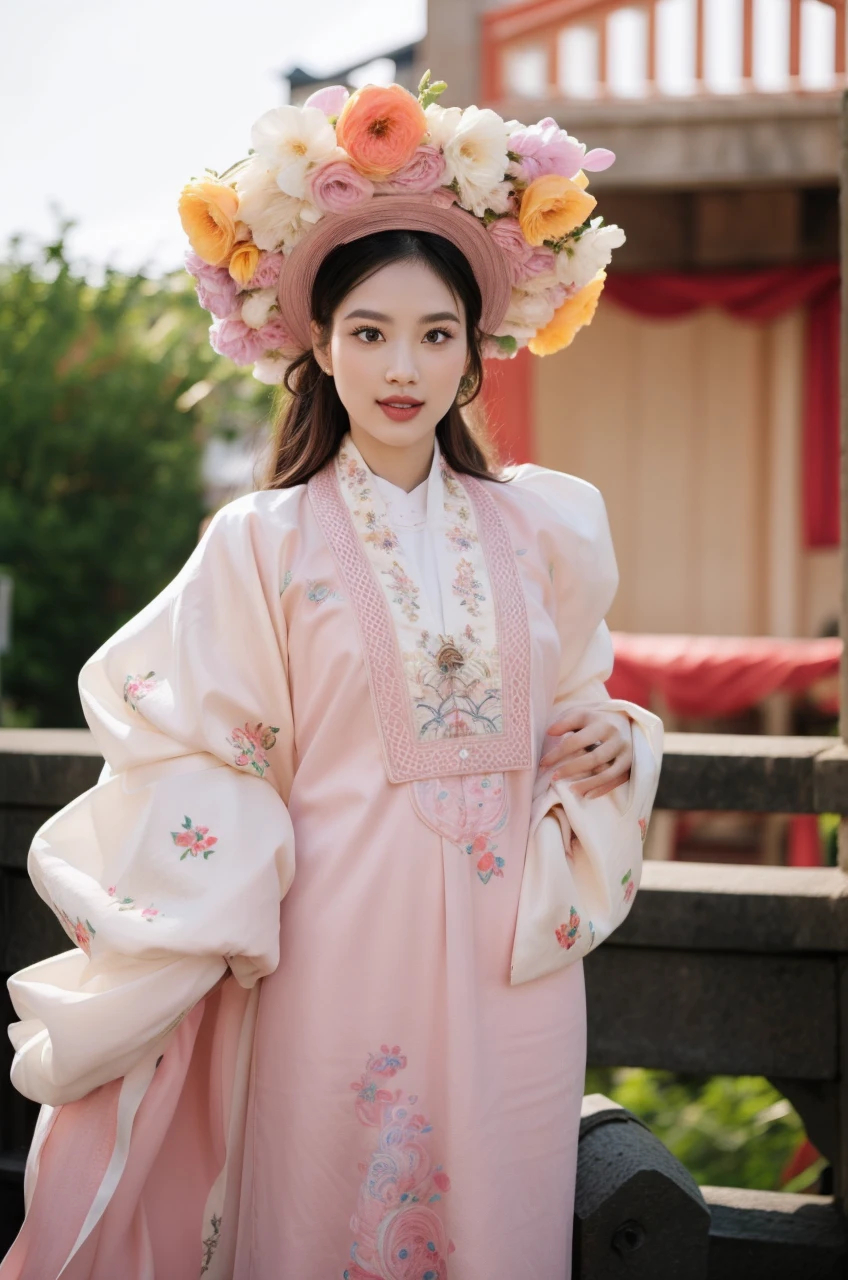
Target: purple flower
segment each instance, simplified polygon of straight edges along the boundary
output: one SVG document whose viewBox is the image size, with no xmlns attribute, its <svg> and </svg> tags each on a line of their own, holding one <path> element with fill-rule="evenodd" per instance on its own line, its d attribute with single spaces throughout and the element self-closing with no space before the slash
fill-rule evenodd
<svg viewBox="0 0 848 1280">
<path fill-rule="evenodd" d="M 446 163 L 440 148 L 428 145 L 422 145 L 417 148 L 410 161 L 378 186 L 380 192 L 396 193 L 430 193 L 440 186 L 445 175 Z"/>
<path fill-rule="evenodd" d="M 239 365 L 250 365 L 261 357 L 266 349 L 266 342 L 263 338 L 263 330 L 255 330 L 244 324 L 240 317 L 232 316 L 215 322 L 210 328 L 210 343 L 216 352 L 232 360 Z"/>
<path fill-rule="evenodd" d="M 374 194 L 374 185 L 368 178 L 361 174 L 346 160 L 331 160 L 317 168 L 310 178 L 312 201 L 322 212 L 331 213 L 345 212 L 367 202 Z"/>
<path fill-rule="evenodd" d="M 282 253 L 263 251 L 260 255 L 259 261 L 253 276 L 249 282 L 248 288 L 252 290 L 262 288 L 277 287 L 284 260 Z"/>
<path fill-rule="evenodd" d="M 337 85 L 323 88 L 313 93 L 303 105 L 307 107 L 315 107 L 323 111 L 328 118 L 338 117 L 345 103 L 349 97 L 349 92 L 345 86 Z"/>
<path fill-rule="evenodd" d="M 522 157 L 517 167 L 521 178 L 529 183 L 539 177 L 548 174 L 556 174 L 572 179 L 584 165 L 586 159 L 584 146 L 561 129 L 554 119 L 547 117 L 533 125 L 520 128 L 510 135 L 508 141 L 509 149 Z"/>
<path fill-rule="evenodd" d="M 191 251 L 187 251 L 185 257 L 186 270 L 196 279 L 197 296 L 202 307 L 218 318 L 224 318 L 232 314 L 237 304 L 238 287 L 227 270 L 208 264 Z"/>
</svg>

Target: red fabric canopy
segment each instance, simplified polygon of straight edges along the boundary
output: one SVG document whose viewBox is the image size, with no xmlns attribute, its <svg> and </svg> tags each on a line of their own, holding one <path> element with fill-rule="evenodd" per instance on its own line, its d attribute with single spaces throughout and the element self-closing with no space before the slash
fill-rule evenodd
<svg viewBox="0 0 848 1280">
<path fill-rule="evenodd" d="M 615 631 L 614 635 L 615 667 L 607 686 L 611 696 L 650 706 L 653 696 L 658 694 L 669 709 L 679 714 L 700 717 L 722 716 L 743 711 L 776 691 L 801 692 L 818 680 L 837 674 L 843 645 L 840 638 L 812 639 L 791 639 L 634 634 Z"/>
<path fill-rule="evenodd" d="M 803 480 L 804 543 L 809 549 L 839 545 L 839 263 L 824 263 L 738 272 L 722 272 L 705 274 L 661 273 L 614 274 L 607 278 L 605 292 L 613 301 L 643 317 L 668 318 L 683 316 L 705 306 L 719 307 L 740 319 L 769 321 L 803 305 L 808 312 L 804 377 Z"/>
</svg>

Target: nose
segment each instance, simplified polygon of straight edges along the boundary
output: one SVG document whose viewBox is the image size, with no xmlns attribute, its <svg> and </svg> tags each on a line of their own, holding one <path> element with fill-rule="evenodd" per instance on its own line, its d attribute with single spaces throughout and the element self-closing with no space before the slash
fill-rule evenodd
<svg viewBox="0 0 848 1280">
<path fill-rule="evenodd" d="M 390 358 L 385 374 L 386 381 L 394 386 L 402 387 L 417 384 L 419 376 L 411 345 L 405 342 L 393 344 L 390 353 Z"/>
</svg>

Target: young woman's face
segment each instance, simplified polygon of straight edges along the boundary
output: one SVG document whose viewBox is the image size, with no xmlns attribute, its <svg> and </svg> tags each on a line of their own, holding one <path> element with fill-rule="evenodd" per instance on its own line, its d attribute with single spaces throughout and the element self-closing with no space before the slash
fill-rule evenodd
<svg viewBox="0 0 848 1280">
<path fill-rule="evenodd" d="M 443 281 L 424 263 L 412 261 L 391 263 L 355 287 L 334 313 L 329 346 L 315 349 L 318 362 L 332 375 L 340 398 L 349 415 L 354 436 L 371 437 L 382 446 L 420 446 L 434 436 L 436 425 L 453 404 L 468 356 L 464 307 Z"/>
</svg>

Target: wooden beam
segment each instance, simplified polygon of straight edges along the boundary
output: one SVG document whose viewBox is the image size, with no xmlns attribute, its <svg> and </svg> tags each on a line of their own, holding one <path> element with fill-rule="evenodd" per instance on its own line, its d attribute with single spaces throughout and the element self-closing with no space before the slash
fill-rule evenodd
<svg viewBox="0 0 848 1280">
<path fill-rule="evenodd" d="M 789 33 L 789 74 L 791 81 L 796 82 L 800 76 L 801 38 L 801 10 L 802 0 L 790 0 Z"/>
<path fill-rule="evenodd" d="M 657 35 L 656 0 L 651 0 L 647 9 L 647 55 L 646 78 L 650 91 L 656 91 L 657 67 Z"/>
<path fill-rule="evenodd" d="M 753 38 L 754 16 L 754 0 L 743 0 L 742 53 L 742 75 L 743 83 L 749 84 L 753 79 Z"/>
</svg>

